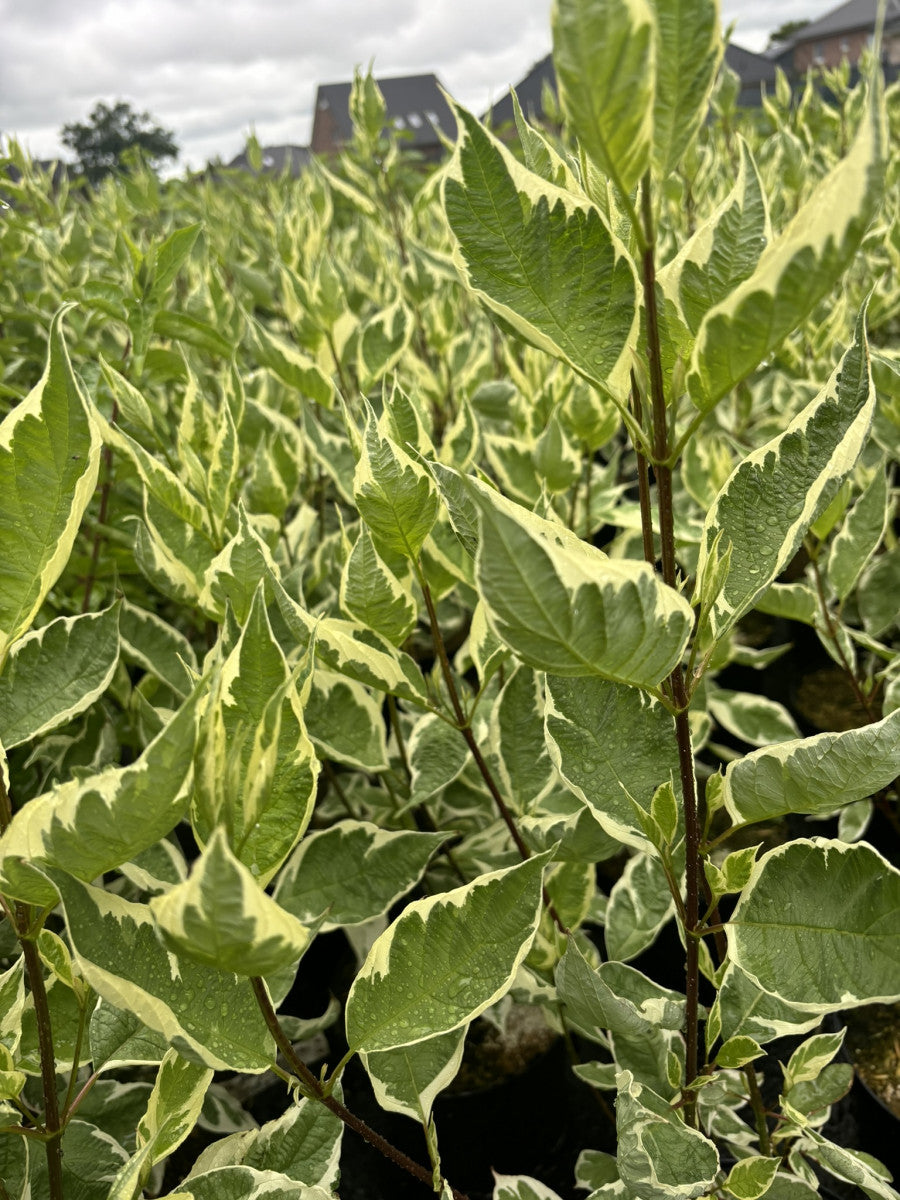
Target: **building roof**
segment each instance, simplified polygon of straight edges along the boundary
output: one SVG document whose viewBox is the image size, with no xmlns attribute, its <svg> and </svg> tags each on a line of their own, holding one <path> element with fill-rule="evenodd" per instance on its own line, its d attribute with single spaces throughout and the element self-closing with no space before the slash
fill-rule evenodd
<svg viewBox="0 0 900 1200">
<path fill-rule="evenodd" d="M 548 54 L 533 66 L 523 79 L 513 87 L 525 116 L 542 113 L 542 95 L 545 82 L 556 92 L 556 79 L 552 56 Z M 514 120 L 514 112 L 511 92 L 508 92 L 483 115 L 493 128 L 498 128 Z"/>
<path fill-rule="evenodd" d="M 262 147 L 262 173 L 280 174 L 287 170 L 293 177 L 297 177 L 302 169 L 308 165 L 311 159 L 309 147 L 288 144 Z M 230 168 L 253 171 L 245 149 L 226 165 Z"/>
<path fill-rule="evenodd" d="M 776 69 L 774 62 L 765 56 L 745 49 L 730 42 L 725 47 L 725 61 L 730 68 L 737 73 L 744 87 L 775 81 Z"/>
<path fill-rule="evenodd" d="M 744 49 L 732 43 L 727 43 L 725 51 L 725 60 L 730 68 L 736 72 L 740 78 L 743 89 L 756 89 L 758 102 L 758 87 L 763 82 L 775 82 L 775 65 L 764 56 Z M 556 93 L 556 78 L 551 54 L 549 54 L 533 66 L 525 77 L 514 88 L 525 117 L 542 115 L 542 90 L 547 83 Z M 493 128 L 499 128 L 515 119 L 511 94 L 507 93 L 484 114 L 484 118 Z"/>
<path fill-rule="evenodd" d="M 847 0 L 847 2 L 830 11 L 817 20 L 810 22 L 795 33 L 787 44 L 792 45 L 813 40 L 819 40 L 854 30 L 874 28 L 878 6 L 878 0 Z M 885 24 L 890 25 L 900 21 L 900 0 L 887 0 L 886 7 Z"/>
<path fill-rule="evenodd" d="M 441 143 L 436 129 L 452 140 L 455 136 L 457 125 L 435 74 L 426 74 L 376 80 L 385 102 L 388 120 L 394 129 L 409 135 L 407 144 L 414 148 L 433 147 Z M 349 112 L 351 82 L 320 85 L 317 91 L 311 144 L 314 151 L 332 148 L 352 138 L 352 125 Z"/>
</svg>

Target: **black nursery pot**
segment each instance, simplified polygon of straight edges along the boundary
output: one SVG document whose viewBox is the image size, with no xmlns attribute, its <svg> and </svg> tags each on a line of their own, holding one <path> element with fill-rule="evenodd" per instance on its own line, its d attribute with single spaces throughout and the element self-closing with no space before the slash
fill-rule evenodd
<svg viewBox="0 0 900 1200">
<path fill-rule="evenodd" d="M 836 1029 L 846 1024 L 848 1031 L 840 1054 L 854 1065 L 855 1075 L 851 1096 L 852 1107 L 859 1130 L 860 1148 L 876 1156 L 894 1174 L 895 1182 L 900 1176 L 900 1116 L 869 1084 L 870 1072 L 878 1073 L 879 1042 L 890 1046 L 893 1060 L 900 1058 L 895 1049 L 900 1042 L 900 1005 L 873 1005 L 838 1015 L 833 1022 Z M 895 1088 L 895 1095 L 900 1096 L 900 1088 Z"/>
</svg>

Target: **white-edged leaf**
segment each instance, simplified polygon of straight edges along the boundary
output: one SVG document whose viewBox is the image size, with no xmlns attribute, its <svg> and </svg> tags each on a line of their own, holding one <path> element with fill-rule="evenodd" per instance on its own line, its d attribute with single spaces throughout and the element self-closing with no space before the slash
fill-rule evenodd
<svg viewBox="0 0 900 1200">
<path fill-rule="evenodd" d="M 879 205 L 882 188 L 885 129 L 880 85 L 873 77 L 867 105 L 849 152 L 816 187 L 781 234 L 766 246 L 754 271 L 705 315 L 699 330 L 687 382 L 690 399 L 703 411 L 707 411 L 789 334 L 836 284 L 851 261 L 862 238 Z"/>
<path fill-rule="evenodd" d="M 705 520 L 696 575 L 701 582 L 714 563 L 713 547 L 721 533 L 732 548 L 730 570 L 709 614 L 711 634 L 717 641 L 753 606 L 789 561 L 812 522 L 832 498 L 860 455 L 874 411 L 875 399 L 869 368 L 863 310 L 857 323 L 854 340 L 821 392 L 790 423 L 785 431 L 743 459 L 722 488 Z"/>
<path fill-rule="evenodd" d="M 445 835 L 405 831 L 385 831 L 368 822 L 343 820 L 328 829 L 308 834 L 298 846 L 278 877 L 274 895 L 280 906 L 308 925 L 325 915 L 324 929 L 362 924 L 385 914 L 391 906 L 419 880 L 432 854 L 445 839 Z"/>
<path fill-rule="evenodd" d="M 476 561 L 477 586 L 493 631 L 528 665 L 561 676 L 596 676 L 647 687 L 657 685 L 679 662 L 693 624 L 693 610 L 678 592 L 665 586 L 648 564 L 624 559 L 611 559 L 561 526 L 549 522 L 499 496 L 489 488 L 470 479 L 465 482 L 479 512 L 480 536 Z"/>
<path fill-rule="evenodd" d="M 588 806 L 595 819 L 609 836 L 643 851 L 653 848 L 631 800 L 649 809 L 657 785 L 668 777 L 677 778 L 678 769 L 672 716 L 657 702 L 634 688 L 599 679 L 573 680 L 547 676 L 545 725 L 548 748 L 559 773 L 579 798 Z"/>
<path fill-rule="evenodd" d="M 379 1104 L 384 1110 L 402 1113 L 422 1124 L 429 1123 L 434 1098 L 453 1081 L 461 1063 L 467 1026 L 413 1044 L 389 1050 L 360 1054 Z"/>
<path fill-rule="evenodd" d="M 892 782 L 900 772 L 900 710 L 896 710 L 880 721 L 841 733 L 824 733 L 756 750 L 726 767 L 724 795 L 726 808 L 735 823 L 764 821 L 790 812 L 823 815 L 872 795 Z"/>
<path fill-rule="evenodd" d="M 87 709 L 109 687 L 118 661 L 119 647 L 118 623 L 120 606 L 116 604 L 101 612 L 59 618 L 25 636 L 14 645 L 0 679 L 0 739 L 7 750 L 55 728 Z"/>
<path fill-rule="evenodd" d="M 177 957 L 161 946 L 150 909 L 78 881 L 57 868 L 45 868 L 62 903 L 75 960 L 87 983 L 105 1000 L 117 1008 L 132 1011 L 146 1026 L 168 1038 L 169 1045 L 190 1061 L 219 1070 L 236 1070 L 259 1074 L 273 1062 L 274 1046 L 247 980 Z"/>
<path fill-rule="evenodd" d="M 730 959 L 762 989 L 801 1011 L 821 1013 L 876 1002 L 889 1003 L 900 999 L 900 978 L 896 965 L 900 957 L 900 872 L 867 843 L 848 845 L 836 840 L 802 838 L 766 853 L 759 861 L 727 927 Z"/>
<path fill-rule="evenodd" d="M 150 907 L 165 945 L 178 955 L 220 970 L 248 976 L 262 976 L 298 960 L 307 948 L 311 937 L 310 930 L 268 896 L 250 872 L 231 851 L 223 829 L 216 829 L 194 864 L 189 879 L 150 901 Z"/>
<path fill-rule="evenodd" d="M 0 887 L 6 895 L 40 904 L 53 903 L 53 888 L 27 865 L 30 860 L 41 860 L 60 866 L 80 879 L 90 880 L 128 860 L 163 837 L 178 823 L 189 805 L 189 784 L 194 742 L 194 721 L 198 695 L 194 693 L 133 764 L 124 768 L 110 767 L 96 775 L 72 780 L 35 799 L 19 810 L 0 841 Z"/>
<path fill-rule="evenodd" d="M 67 563 L 85 509 L 93 494 L 99 471 L 101 441 L 88 400 L 72 368 L 62 332 L 62 319 L 69 306 L 65 306 L 54 315 L 49 332 L 47 362 L 36 387 L 0 423 L 0 526 L 3 530 L 4 546 L 0 567 L 0 670 L 11 646 L 30 626 L 48 592 Z"/>
<path fill-rule="evenodd" d="M 649 166 L 654 134 L 654 93 L 657 51 L 653 14 L 646 0 L 556 0 L 552 13 L 553 57 L 563 111 L 581 146 L 605 175 L 609 175 L 623 193 L 629 194 Z"/>
<path fill-rule="evenodd" d="M 347 1039 L 351 1049 L 373 1051 L 408 1045 L 466 1025 L 506 992 L 529 949 L 540 917 L 542 872 L 550 857 L 549 852 L 507 869 L 486 874 L 459 888 L 411 903 L 373 946 L 350 991 L 346 1012 Z"/>
<path fill-rule="evenodd" d="M 630 1071 L 621 1071 L 617 1077 L 616 1124 L 618 1141 L 616 1158 L 620 1176 L 631 1194 L 643 1200 L 658 1200 L 662 1196 L 692 1200 L 707 1193 L 712 1187 L 719 1169 L 719 1157 L 715 1145 L 698 1131 L 687 1126 L 665 1100 L 650 1089 L 636 1081 Z"/>
<path fill-rule="evenodd" d="M 628 356 L 627 344 L 637 328 L 637 280 L 635 270 L 623 246 L 609 231 L 599 210 L 585 198 L 550 183 L 528 170 L 466 110 L 456 106 L 459 140 L 444 179 L 444 204 L 449 224 L 458 242 L 453 258 L 468 288 L 528 342 L 571 365 L 576 371 L 602 386 Z M 624 5 L 608 4 L 611 13 Z"/>
</svg>

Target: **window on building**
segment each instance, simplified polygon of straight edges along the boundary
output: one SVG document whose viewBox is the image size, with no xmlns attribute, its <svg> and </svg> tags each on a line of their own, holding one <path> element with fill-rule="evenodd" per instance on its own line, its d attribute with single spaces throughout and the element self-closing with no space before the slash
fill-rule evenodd
<svg viewBox="0 0 900 1200">
<path fill-rule="evenodd" d="M 820 63 L 824 62 L 824 46 L 822 42 L 815 42 L 813 49 L 813 59 L 815 63 Z"/>
<path fill-rule="evenodd" d="M 407 120 L 410 126 L 414 129 L 419 129 L 423 127 L 423 121 L 421 115 L 417 112 L 412 112 L 407 115 Z"/>
<path fill-rule="evenodd" d="M 437 113 L 432 110 L 426 110 L 425 115 L 429 122 L 435 127 L 440 127 L 440 121 Z"/>
</svg>

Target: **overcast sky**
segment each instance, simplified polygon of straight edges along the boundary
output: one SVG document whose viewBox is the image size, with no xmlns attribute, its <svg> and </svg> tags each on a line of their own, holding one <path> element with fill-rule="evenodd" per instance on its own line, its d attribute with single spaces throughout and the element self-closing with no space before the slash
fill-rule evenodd
<svg viewBox="0 0 900 1200">
<path fill-rule="evenodd" d="M 351 78 L 354 65 L 373 61 L 376 75 L 434 73 L 460 102 L 481 112 L 550 50 L 549 0 L 21 0 L 0 0 L 0 133 L 16 135 L 37 158 L 65 154 L 57 135 L 63 123 L 83 120 L 98 100 L 125 99 L 173 132 L 182 150 L 179 166 L 199 167 L 216 155 L 227 161 L 240 151 L 252 124 L 262 144 L 309 142 L 316 85 Z M 770 30 L 790 19 L 816 18 L 836 6 L 828 0 L 723 0 L 723 22 L 737 21 L 733 40 L 749 49 L 762 50 Z"/>
</svg>

